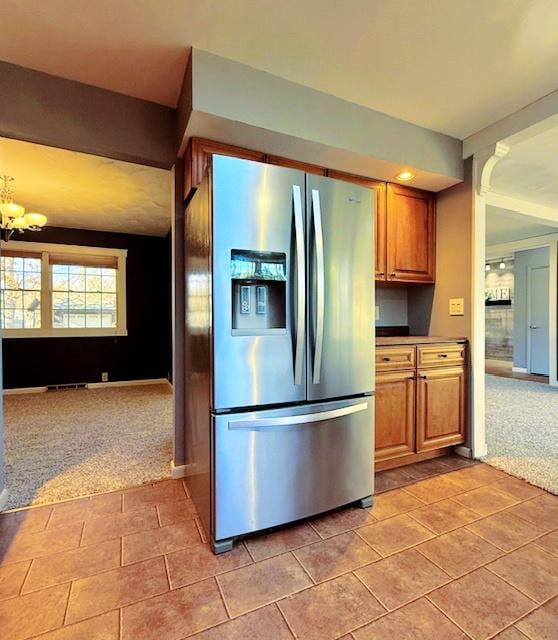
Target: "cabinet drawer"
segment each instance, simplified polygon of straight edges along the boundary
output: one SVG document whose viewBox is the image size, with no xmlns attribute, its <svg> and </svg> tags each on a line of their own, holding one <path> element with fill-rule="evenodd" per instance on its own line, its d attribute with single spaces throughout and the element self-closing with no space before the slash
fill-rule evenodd
<svg viewBox="0 0 558 640">
<path fill-rule="evenodd" d="M 396 346 L 392 347 L 376 347 L 376 372 L 386 371 L 411 369 L 415 368 L 416 360 L 416 348 L 413 346 Z"/>
<path fill-rule="evenodd" d="M 465 363 L 465 356 L 466 344 L 450 343 L 448 344 L 443 344 L 424 346 L 418 346 L 418 367 L 421 368 L 431 367 L 450 366 L 460 365 Z"/>
</svg>

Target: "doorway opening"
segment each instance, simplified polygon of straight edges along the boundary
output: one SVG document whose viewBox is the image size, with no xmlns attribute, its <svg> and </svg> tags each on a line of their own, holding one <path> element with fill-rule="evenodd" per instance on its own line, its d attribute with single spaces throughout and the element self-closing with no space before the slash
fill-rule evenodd
<svg viewBox="0 0 558 640">
<path fill-rule="evenodd" d="M 170 477 L 174 429 L 172 377 L 171 276 L 171 171 L 10 139 L 0 138 L 1 172 L 14 177 L 14 200 L 47 216 L 47 225 L 39 232 L 16 233 L 0 245 L 2 344 L 3 348 L 4 436 L 8 501 L 4 509 L 43 504 L 122 489 Z"/>
</svg>

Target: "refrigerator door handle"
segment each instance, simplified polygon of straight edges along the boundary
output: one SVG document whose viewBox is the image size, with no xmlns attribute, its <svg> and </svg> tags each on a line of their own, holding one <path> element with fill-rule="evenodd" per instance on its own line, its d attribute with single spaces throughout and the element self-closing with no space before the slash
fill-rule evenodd
<svg viewBox="0 0 558 640">
<path fill-rule="evenodd" d="M 362 402 L 357 404 L 330 410 L 308 414 L 284 416 L 271 418 L 265 418 L 250 420 L 241 419 L 228 421 L 228 430 L 263 430 L 275 427 L 292 427 L 293 425 L 306 424 L 338 418 L 363 411 L 367 409 L 369 404 L 368 402 Z"/>
<path fill-rule="evenodd" d="M 295 357 L 294 368 L 294 384 L 298 385 L 302 384 L 305 342 L 306 286 L 305 261 L 305 247 L 302 203 L 301 188 L 297 185 L 293 185 L 293 197 L 295 228 L 296 248 L 297 270 L 297 308 L 296 331 Z"/>
<path fill-rule="evenodd" d="M 316 326 L 314 352 L 313 375 L 312 384 L 319 384 L 321 377 L 321 366 L 323 345 L 324 323 L 325 293 L 324 242 L 321 215 L 320 194 L 318 189 L 312 189 L 312 210 L 314 229 L 315 248 L 316 256 Z"/>
</svg>

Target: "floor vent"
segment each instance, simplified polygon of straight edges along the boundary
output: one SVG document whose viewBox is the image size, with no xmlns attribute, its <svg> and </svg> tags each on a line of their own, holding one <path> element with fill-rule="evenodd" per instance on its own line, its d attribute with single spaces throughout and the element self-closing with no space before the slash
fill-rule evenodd
<svg viewBox="0 0 558 640">
<path fill-rule="evenodd" d="M 51 385 L 47 386 L 47 391 L 72 390 L 70 389 L 85 389 L 88 385 L 85 383 L 70 383 L 68 384 Z"/>
</svg>

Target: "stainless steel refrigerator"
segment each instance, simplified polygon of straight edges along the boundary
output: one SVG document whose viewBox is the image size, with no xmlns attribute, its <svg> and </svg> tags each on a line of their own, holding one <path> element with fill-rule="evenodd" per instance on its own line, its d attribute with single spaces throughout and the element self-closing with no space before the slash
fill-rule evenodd
<svg viewBox="0 0 558 640">
<path fill-rule="evenodd" d="M 369 507 L 373 490 L 374 420 L 374 219 L 372 191 L 363 187 L 287 168 L 215 155 L 208 173 L 187 208 L 185 228 L 186 286 L 186 449 L 188 468 L 187 484 L 216 553 L 229 550 L 236 536 L 288 523 L 354 502 Z"/>
</svg>

